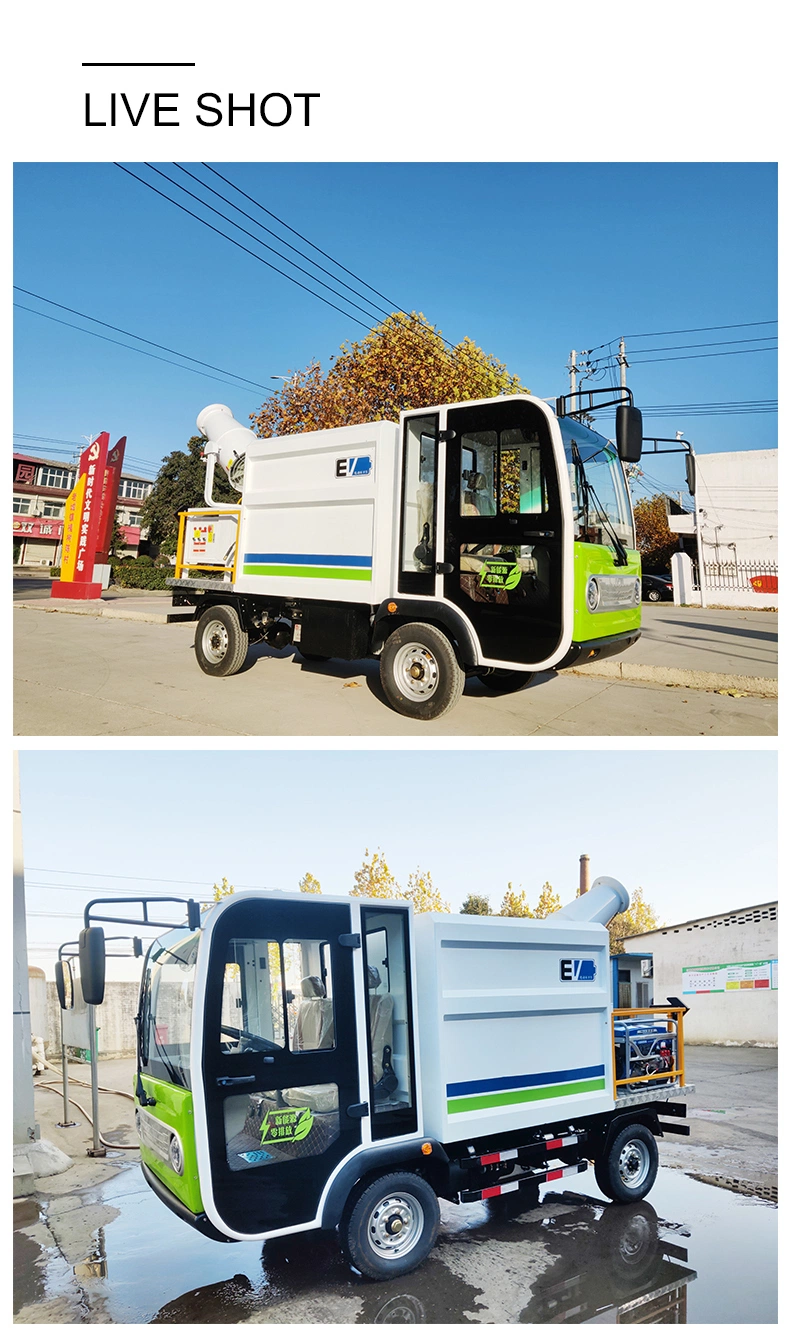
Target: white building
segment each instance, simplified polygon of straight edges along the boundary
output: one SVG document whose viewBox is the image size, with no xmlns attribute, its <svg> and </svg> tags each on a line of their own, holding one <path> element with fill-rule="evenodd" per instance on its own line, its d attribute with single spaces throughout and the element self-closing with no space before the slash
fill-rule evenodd
<svg viewBox="0 0 790 1332">
<path fill-rule="evenodd" d="M 776 1046 L 777 1042 L 778 958 L 778 905 L 776 901 L 658 928 L 637 936 L 627 937 L 628 953 L 652 953 L 654 1003 L 665 1003 L 669 997 L 680 997 L 690 1009 L 684 1020 L 685 1039 L 693 1044 Z"/>
<path fill-rule="evenodd" d="M 778 596 L 778 449 L 696 454 L 696 487 L 695 502 L 700 519 L 708 600 L 715 604 L 762 607 L 776 606 Z M 668 514 L 669 529 L 684 537 L 694 536 L 695 514 Z"/>
</svg>

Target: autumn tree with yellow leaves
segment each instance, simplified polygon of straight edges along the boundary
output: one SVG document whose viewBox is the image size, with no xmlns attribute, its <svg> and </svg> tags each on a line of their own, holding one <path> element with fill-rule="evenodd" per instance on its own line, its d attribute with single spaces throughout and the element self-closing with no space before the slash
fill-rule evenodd
<svg viewBox="0 0 790 1332">
<path fill-rule="evenodd" d="M 307 894 L 322 894 L 321 882 L 314 876 L 310 872 L 306 872 L 299 882 L 299 892 Z"/>
<path fill-rule="evenodd" d="M 660 925 L 659 919 L 651 905 L 644 900 L 643 889 L 639 886 L 630 895 L 630 905 L 626 912 L 617 914 L 610 923 L 608 927 L 610 938 L 610 953 L 618 954 L 625 951 L 624 940 L 631 936 L 640 934 L 656 928 Z"/>
<path fill-rule="evenodd" d="M 380 848 L 371 854 L 366 847 L 363 863 L 354 873 L 354 885 L 350 890 L 350 895 L 357 896 L 411 901 L 416 912 L 438 911 L 449 912 L 450 908 L 433 884 L 430 872 L 418 868 L 410 874 L 405 889 L 396 880 Z"/>
<path fill-rule="evenodd" d="M 325 372 L 318 361 L 291 375 L 251 418 L 258 435 L 270 437 L 381 420 L 397 420 L 401 411 L 429 406 L 530 391 L 495 357 L 485 352 L 468 337 L 448 348 L 439 330 L 428 323 L 422 314 L 397 312 L 390 315 L 359 341 L 343 344 Z"/>
</svg>

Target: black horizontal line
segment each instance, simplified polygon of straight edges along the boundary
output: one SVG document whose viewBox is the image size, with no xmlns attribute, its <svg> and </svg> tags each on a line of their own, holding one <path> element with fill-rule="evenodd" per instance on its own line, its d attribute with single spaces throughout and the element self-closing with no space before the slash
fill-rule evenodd
<svg viewBox="0 0 790 1332">
<path fill-rule="evenodd" d="M 186 67 L 195 67 L 195 62 L 82 62 L 82 67 L 120 67 L 124 68 L 133 67 L 144 67 L 148 68 L 153 67 L 161 68 Z"/>
</svg>

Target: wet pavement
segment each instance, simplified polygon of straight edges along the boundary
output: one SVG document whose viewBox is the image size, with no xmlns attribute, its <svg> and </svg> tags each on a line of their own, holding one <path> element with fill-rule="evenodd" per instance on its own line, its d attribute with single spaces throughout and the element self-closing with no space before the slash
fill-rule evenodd
<svg viewBox="0 0 790 1332">
<path fill-rule="evenodd" d="M 114 1175 L 75 1194 L 40 1193 L 15 1205 L 15 1315 L 18 1322 L 207 1323 L 474 1323 L 617 1322 L 768 1323 L 776 1321 L 777 1208 L 770 1200 L 695 1179 L 663 1166 L 648 1200 L 628 1206 L 607 1204 L 597 1191 L 591 1170 L 579 1179 L 582 1193 L 557 1193 L 545 1187 L 538 1205 L 521 1212 L 503 1199 L 460 1207 L 443 1203 L 439 1242 L 424 1266 L 408 1276 L 385 1283 L 368 1283 L 351 1272 L 340 1256 L 335 1235 L 314 1232 L 261 1243 L 218 1244 L 185 1227 L 147 1188 L 136 1163 L 123 1159 Z"/>
</svg>

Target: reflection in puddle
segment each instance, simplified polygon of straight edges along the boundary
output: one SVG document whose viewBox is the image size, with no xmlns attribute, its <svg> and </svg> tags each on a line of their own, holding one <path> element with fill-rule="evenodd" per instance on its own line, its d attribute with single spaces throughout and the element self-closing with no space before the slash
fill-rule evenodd
<svg viewBox="0 0 790 1332">
<path fill-rule="evenodd" d="M 385 1283 L 369 1283 L 352 1274 L 341 1257 L 335 1235 L 314 1231 L 266 1242 L 219 1245 L 186 1228 L 159 1204 L 131 1167 L 82 1200 L 113 1205 L 119 1215 L 94 1233 L 92 1247 L 74 1269 L 89 1304 L 104 1311 L 100 1321 L 213 1324 L 253 1321 L 312 1324 L 324 1323 L 633 1322 L 773 1322 L 776 1317 L 776 1209 L 766 1202 L 703 1184 L 674 1170 L 661 1170 L 649 1202 L 619 1207 L 590 1195 L 544 1192 L 538 1204 L 525 1211 L 518 1196 L 462 1207 L 442 1203 L 442 1226 L 436 1250 L 418 1271 Z M 20 1289 L 35 1298 L 53 1257 L 28 1240 Z"/>
<path fill-rule="evenodd" d="M 761 1184 L 736 1178 L 712 1174 L 691 1173 L 690 1177 L 703 1183 L 713 1185 L 747 1197 L 759 1198 L 778 1205 L 778 1185 Z"/>
</svg>

